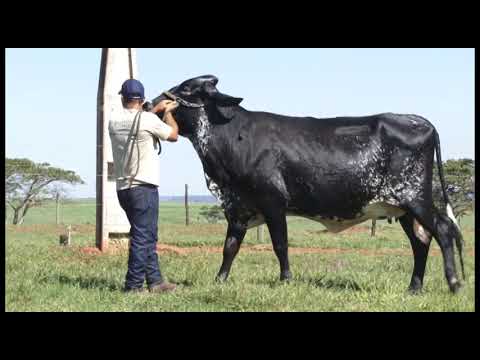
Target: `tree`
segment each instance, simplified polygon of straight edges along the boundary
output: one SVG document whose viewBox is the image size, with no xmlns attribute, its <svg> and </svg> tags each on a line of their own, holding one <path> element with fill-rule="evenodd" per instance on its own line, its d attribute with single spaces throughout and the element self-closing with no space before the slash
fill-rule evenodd
<svg viewBox="0 0 480 360">
<path fill-rule="evenodd" d="M 13 218 L 12 223 L 16 225 L 22 224 L 29 209 L 34 206 L 39 206 L 47 199 L 51 199 L 52 193 L 52 185 L 65 184 L 75 185 L 76 184 L 84 184 L 84 182 L 75 172 L 50 166 L 50 163 L 35 163 L 28 159 L 23 158 L 19 159 L 12 159 L 6 158 L 5 169 L 5 195 L 6 203 L 13 209 Z"/>
<path fill-rule="evenodd" d="M 202 206 L 200 210 L 200 215 L 206 218 L 208 223 L 216 223 L 220 220 L 224 219 L 224 213 L 222 208 L 218 205 L 215 205 L 211 206 Z"/>
<path fill-rule="evenodd" d="M 475 164 L 473 159 L 460 159 L 458 160 L 448 160 L 443 163 L 446 190 L 448 194 L 455 215 L 460 222 L 460 218 L 470 212 L 473 208 L 475 192 L 474 187 L 474 180 Z M 435 202 L 438 208 L 443 208 L 444 201 L 441 186 L 438 175 L 438 168 L 435 167 L 433 186 L 433 194 Z"/>
</svg>

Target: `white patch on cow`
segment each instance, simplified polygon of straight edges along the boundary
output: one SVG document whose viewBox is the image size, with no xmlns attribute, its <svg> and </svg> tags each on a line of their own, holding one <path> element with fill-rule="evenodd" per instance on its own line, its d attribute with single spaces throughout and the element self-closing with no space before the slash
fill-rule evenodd
<svg viewBox="0 0 480 360">
<path fill-rule="evenodd" d="M 311 217 L 302 215 L 302 216 L 321 223 L 331 232 L 336 233 L 343 231 L 353 226 L 371 219 L 376 219 L 380 217 L 399 217 L 405 214 L 404 210 L 394 205 L 384 202 L 375 202 L 369 204 L 365 207 L 362 210 L 355 219 L 342 219 L 334 217 L 333 219 L 327 217 L 317 216 Z"/>
<path fill-rule="evenodd" d="M 222 207 L 225 202 L 225 197 L 224 193 L 220 187 L 206 174 L 208 173 L 204 173 L 205 179 L 206 179 L 207 187 L 210 191 L 217 199 L 222 205 Z"/>
<path fill-rule="evenodd" d="M 392 158 L 392 154 L 386 152 L 384 147 L 375 139 L 371 139 L 369 143 L 358 144 L 362 149 L 351 159 L 347 163 L 350 169 L 353 169 L 355 177 L 359 179 L 361 187 L 367 191 L 375 194 L 373 201 L 378 202 L 385 202 L 399 206 L 399 200 L 409 202 L 418 199 L 421 194 L 423 187 L 423 181 L 424 167 L 422 159 L 417 157 L 411 158 L 407 156 L 399 167 L 401 169 L 400 173 L 393 175 L 388 171 L 382 171 L 386 166 L 389 167 L 388 161 Z"/>
<path fill-rule="evenodd" d="M 189 137 L 189 138 L 198 154 L 201 159 L 206 156 L 208 149 L 209 140 L 211 136 L 210 129 L 210 123 L 207 114 L 203 108 L 199 109 L 200 114 L 198 118 L 198 121 L 195 133 Z M 228 189 L 223 189 L 216 183 L 204 172 L 204 174 L 206 181 L 207 187 L 220 203 L 223 209 L 227 209 L 230 203 Z"/>
<path fill-rule="evenodd" d="M 220 206 L 226 211 L 230 211 L 232 207 L 235 203 L 239 205 L 241 201 L 239 196 L 233 192 L 227 187 L 221 187 L 216 183 L 205 173 L 204 174 L 206 180 L 207 186 L 210 191 L 216 198 L 220 202 Z"/>
<path fill-rule="evenodd" d="M 459 227 L 458 223 L 454 215 L 453 210 L 450 204 L 447 204 L 447 214 L 450 219 L 454 222 L 457 227 Z"/>
<path fill-rule="evenodd" d="M 415 234 L 420 240 L 420 241 L 426 245 L 428 245 L 430 243 L 431 239 L 431 235 L 415 218 L 413 225 L 413 229 Z"/>
<path fill-rule="evenodd" d="M 210 123 L 207 115 L 204 109 L 200 108 L 199 110 L 200 114 L 198 118 L 198 122 L 195 134 L 193 136 L 189 137 L 194 147 L 200 156 L 205 156 L 207 152 L 208 148 L 208 143 L 210 136 Z"/>
</svg>

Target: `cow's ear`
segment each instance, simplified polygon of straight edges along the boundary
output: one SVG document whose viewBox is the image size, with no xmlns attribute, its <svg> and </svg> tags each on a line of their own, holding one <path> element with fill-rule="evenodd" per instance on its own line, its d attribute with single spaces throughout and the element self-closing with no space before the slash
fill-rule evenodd
<svg viewBox="0 0 480 360">
<path fill-rule="evenodd" d="M 219 92 L 216 92 L 212 98 L 216 103 L 219 106 L 236 106 L 240 104 L 243 100 L 243 98 L 239 98 L 230 96 Z"/>
<path fill-rule="evenodd" d="M 214 84 L 208 82 L 204 84 L 204 90 L 208 97 L 216 103 L 216 105 L 226 107 L 239 105 L 243 100 L 243 98 L 239 98 L 230 96 L 231 95 L 224 94 L 218 91 Z"/>
<path fill-rule="evenodd" d="M 235 107 L 240 104 L 243 100 L 243 98 L 239 98 L 224 94 L 218 91 L 214 84 L 211 82 L 206 82 L 203 87 L 203 89 L 208 97 L 213 103 L 213 107 L 217 110 L 216 116 L 212 117 L 211 121 L 215 123 L 228 123 L 235 115 Z"/>
</svg>

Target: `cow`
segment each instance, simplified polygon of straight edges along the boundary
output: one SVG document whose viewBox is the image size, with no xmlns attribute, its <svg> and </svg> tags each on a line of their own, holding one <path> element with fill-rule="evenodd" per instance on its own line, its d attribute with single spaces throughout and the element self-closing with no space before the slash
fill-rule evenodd
<svg viewBox="0 0 480 360">
<path fill-rule="evenodd" d="M 422 116 L 385 113 L 370 116 L 322 118 L 285 116 L 266 112 L 250 111 L 238 105 L 244 99 L 221 93 L 217 88 L 218 78 L 212 75 L 204 75 L 187 80 L 165 92 L 145 105 L 149 108 L 164 99 L 176 100 L 179 104 L 174 114 L 179 127 L 179 134 L 189 139 L 201 160 L 208 189 L 221 202 L 228 225 L 223 251 L 223 261 L 215 280 L 224 281 L 228 278 L 233 261 L 238 252 L 247 229 L 266 223 L 280 267 L 280 280 L 290 280 L 292 276 L 289 266 L 286 215 L 300 216 L 322 223 L 329 231 L 336 233 L 371 219 L 395 218 L 401 225 L 410 241 L 414 260 L 413 271 L 408 289 L 415 294 L 422 289 L 425 270 L 431 239 L 435 238 L 442 252 L 446 280 L 451 291 L 455 293 L 462 286 L 455 267 L 454 241 L 458 250 L 463 276 L 465 280 L 462 252 L 463 239 L 446 192 L 441 157 L 439 136 L 433 125 Z M 441 211 L 434 206 L 432 195 L 432 177 L 435 153 L 446 209 Z"/>
</svg>

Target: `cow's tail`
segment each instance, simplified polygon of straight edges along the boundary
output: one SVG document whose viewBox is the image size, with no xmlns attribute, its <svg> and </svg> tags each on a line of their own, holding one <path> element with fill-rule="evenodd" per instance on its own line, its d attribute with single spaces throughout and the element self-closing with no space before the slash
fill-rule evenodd
<svg viewBox="0 0 480 360">
<path fill-rule="evenodd" d="M 460 228 L 456 219 L 450 202 L 448 196 L 446 189 L 442 162 L 441 158 L 440 139 L 437 131 L 435 129 L 434 133 L 435 137 L 435 148 L 438 171 L 440 181 L 444 199 L 446 205 L 446 209 L 448 217 L 452 220 L 455 225 L 456 229 L 455 242 L 459 255 L 463 279 L 465 279 L 464 265 L 463 258 L 463 248 L 464 242 L 463 237 L 460 231 Z"/>
</svg>

